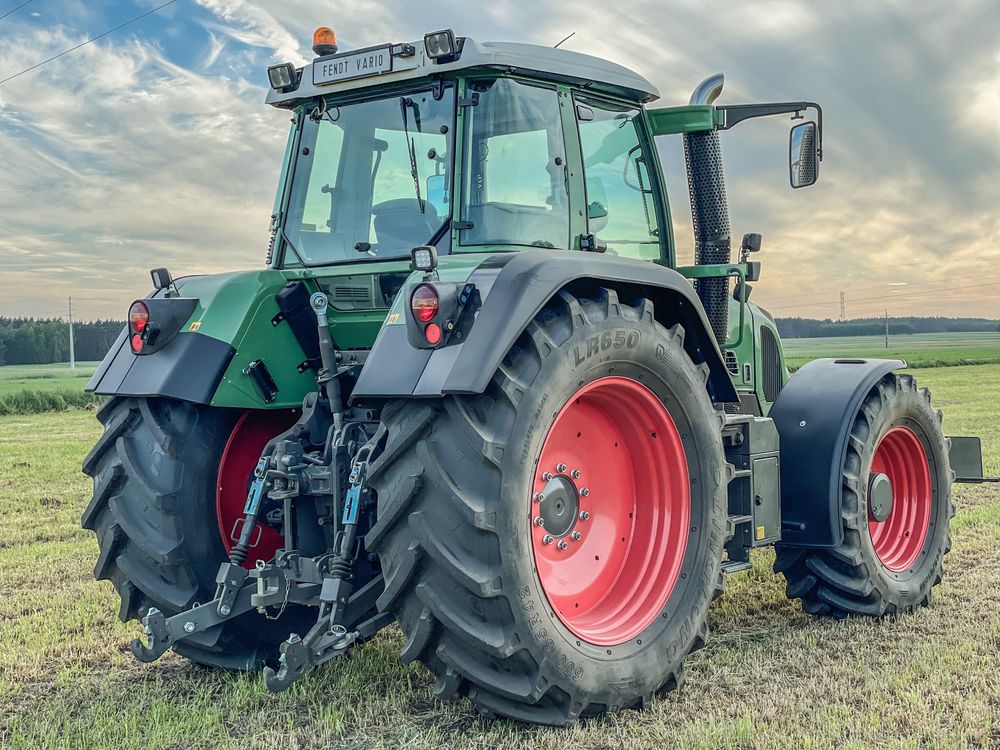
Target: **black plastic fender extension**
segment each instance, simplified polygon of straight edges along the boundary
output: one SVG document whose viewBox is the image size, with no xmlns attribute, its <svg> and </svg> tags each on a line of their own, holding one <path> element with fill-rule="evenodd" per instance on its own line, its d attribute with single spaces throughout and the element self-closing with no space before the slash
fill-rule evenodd
<svg viewBox="0 0 1000 750">
<path fill-rule="evenodd" d="M 414 348 L 407 340 L 406 325 L 385 325 L 377 338 L 367 362 L 352 393 L 352 400 L 398 397 L 438 397 L 448 394 L 482 394 L 503 358 L 527 325 L 551 298 L 570 283 L 586 280 L 614 289 L 621 295 L 642 296 L 652 300 L 656 317 L 667 326 L 679 321 L 685 329 L 685 347 L 696 363 L 706 362 L 710 369 L 708 389 L 715 402 L 738 402 L 738 397 L 705 313 L 691 283 L 674 270 L 648 262 L 580 252 L 548 250 L 533 252 L 500 253 L 489 258 L 468 278 L 477 288 L 484 302 L 466 339 L 436 350 Z"/>
<path fill-rule="evenodd" d="M 835 547 L 843 541 L 843 527 L 840 520 L 841 474 L 847 450 L 849 433 L 856 414 L 868 392 L 888 373 L 906 366 L 904 361 L 873 359 L 819 359 L 808 363 L 796 372 L 781 391 L 769 414 L 777 427 L 780 441 L 782 542 L 788 545 L 819 548 Z"/>
</svg>

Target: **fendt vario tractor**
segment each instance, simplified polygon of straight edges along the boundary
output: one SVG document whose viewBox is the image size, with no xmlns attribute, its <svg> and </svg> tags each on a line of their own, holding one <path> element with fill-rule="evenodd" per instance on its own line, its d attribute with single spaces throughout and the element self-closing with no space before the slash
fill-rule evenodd
<svg viewBox="0 0 1000 750">
<path fill-rule="evenodd" d="M 88 387 L 108 398 L 97 415 L 106 430 L 84 463 L 95 490 L 81 521 L 100 541 L 95 576 L 115 584 L 122 620 L 141 619 L 146 637 L 131 644 L 136 658 L 149 663 L 171 649 L 199 664 L 228 669 L 262 669 L 267 688 L 277 692 L 396 621 L 403 632 L 402 660 L 422 662 L 436 679 L 437 696 L 466 695 L 483 714 L 553 725 L 642 705 L 681 681 L 684 658 L 707 639 L 706 613 L 730 574 L 750 567 L 750 550 L 774 544 L 788 594 L 815 615 L 892 616 L 928 604 L 948 547 L 954 465 L 972 480 L 982 474 L 977 438 L 948 442 L 928 392 L 891 360 L 817 360 L 789 377 L 773 317 L 747 298 L 760 272 L 761 235 L 750 233 L 732 250 L 719 133 L 753 117 L 791 114 L 791 187 L 814 183 L 823 149 L 820 107 L 808 101 L 718 107 L 722 76 L 701 83 L 686 106 L 650 108 L 659 93 L 645 78 L 618 65 L 561 48 L 481 42 L 444 30 L 415 41 L 338 53 L 332 31 L 318 30 L 311 64 L 270 67 L 268 103 L 291 113 L 292 124 L 271 225 L 265 269 L 176 279 L 165 268 L 152 271 L 154 292 L 130 307 L 127 327 Z M 655 138 L 683 138 L 695 237 L 696 265 L 680 266 Z"/>
</svg>

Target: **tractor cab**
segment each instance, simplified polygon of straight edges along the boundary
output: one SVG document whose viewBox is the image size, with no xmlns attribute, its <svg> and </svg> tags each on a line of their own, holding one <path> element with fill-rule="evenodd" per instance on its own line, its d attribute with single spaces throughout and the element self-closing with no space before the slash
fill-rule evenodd
<svg viewBox="0 0 1000 750">
<path fill-rule="evenodd" d="M 446 31 L 429 34 L 421 41 L 322 55 L 300 70 L 289 64 L 271 67 L 268 103 L 295 111 L 285 183 L 274 221 L 281 229 L 276 263 L 307 266 L 408 257 L 414 246 L 433 244 L 439 255 L 527 248 L 580 249 L 597 233 L 611 254 L 650 260 L 671 259 L 672 243 L 651 135 L 642 115 L 642 104 L 659 97 L 655 87 L 642 77 L 618 65 L 575 52 L 514 43 L 481 43 Z M 315 46 L 324 53 L 333 50 L 323 29 Z"/>
</svg>

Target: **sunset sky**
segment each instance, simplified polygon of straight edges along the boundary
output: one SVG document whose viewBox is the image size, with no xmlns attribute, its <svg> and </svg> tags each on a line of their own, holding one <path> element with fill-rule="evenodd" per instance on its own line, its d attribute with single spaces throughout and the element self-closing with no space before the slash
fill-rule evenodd
<svg viewBox="0 0 1000 750">
<path fill-rule="evenodd" d="M 334 3 L 302 0 L 180 0 L 108 36 L 0 86 L 0 315 L 61 316 L 72 294 L 79 318 L 123 317 L 128 302 L 149 289 L 148 268 L 166 265 L 177 275 L 263 266 L 270 212 L 289 115 L 263 105 L 268 63 L 309 60 L 312 28 L 322 24 L 335 28 L 343 51 L 383 42 L 421 39 L 424 32 L 451 26 L 459 35 L 551 45 L 575 31 L 564 47 L 621 62 L 650 78 L 662 92 L 661 106 L 684 103 L 701 78 L 721 70 L 728 80 L 720 103 L 812 99 L 825 107 L 825 158 L 817 186 L 792 192 L 786 174 L 787 118 L 746 123 L 722 135 L 734 234 L 763 233 L 763 274 L 753 298 L 779 316 L 838 317 L 840 291 L 846 293 L 848 318 L 876 314 L 1000 317 L 996 270 L 1000 262 L 1000 4 L 995 0 L 848 2 L 685 0 L 473 3 L 448 1 Z M 164 0 L 28 0 L 0 0 L 0 49 L 0 80 L 161 5 Z M 678 142 L 661 142 L 679 243 L 690 257 L 690 220 Z"/>
</svg>

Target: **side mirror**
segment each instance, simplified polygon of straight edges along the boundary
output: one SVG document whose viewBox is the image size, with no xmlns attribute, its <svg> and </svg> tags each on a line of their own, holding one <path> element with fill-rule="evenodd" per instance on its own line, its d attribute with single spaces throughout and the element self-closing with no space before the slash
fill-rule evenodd
<svg viewBox="0 0 1000 750">
<path fill-rule="evenodd" d="M 817 181 L 819 170 L 819 157 L 817 145 L 817 128 L 815 122 L 810 121 L 796 125 L 791 129 L 789 143 L 789 171 L 791 188 L 799 188 L 812 185 Z"/>
</svg>

